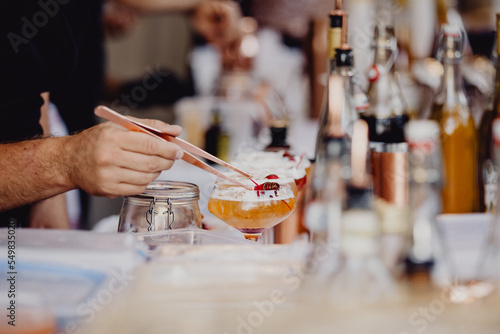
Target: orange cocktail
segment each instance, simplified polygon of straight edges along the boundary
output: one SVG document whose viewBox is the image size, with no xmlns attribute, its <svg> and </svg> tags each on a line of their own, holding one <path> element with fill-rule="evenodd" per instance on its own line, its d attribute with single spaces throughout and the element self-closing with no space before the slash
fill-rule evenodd
<svg viewBox="0 0 500 334">
<path fill-rule="evenodd" d="M 241 187 L 230 185 L 223 183 L 216 184 L 209 200 L 208 207 L 210 212 L 223 221 L 241 231 L 247 239 L 256 240 L 260 237 L 263 231 L 279 223 L 291 215 L 295 209 L 295 195 L 289 184 L 280 184 L 273 182 L 266 182 L 258 186 L 256 190 L 248 190 Z"/>
</svg>

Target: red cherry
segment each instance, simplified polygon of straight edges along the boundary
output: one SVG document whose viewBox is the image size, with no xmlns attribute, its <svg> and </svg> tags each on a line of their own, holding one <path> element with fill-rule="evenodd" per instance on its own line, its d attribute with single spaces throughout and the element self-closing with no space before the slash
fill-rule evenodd
<svg viewBox="0 0 500 334">
<path fill-rule="evenodd" d="M 287 158 L 291 161 L 295 161 L 295 157 L 287 151 L 285 151 L 285 153 L 283 155 L 284 158 Z"/>
<path fill-rule="evenodd" d="M 266 190 L 278 190 L 280 189 L 280 185 L 278 183 L 274 182 L 266 182 L 264 183 L 263 184 L 263 189 Z"/>
<path fill-rule="evenodd" d="M 263 183 L 255 186 L 253 190 L 257 190 L 257 194 L 260 198 L 261 195 L 264 195 L 264 191 L 274 190 L 274 191 L 277 196 L 277 192 L 280 188 L 280 186 L 278 183 L 272 182 L 265 182 Z"/>
<path fill-rule="evenodd" d="M 271 175 L 268 175 L 264 178 L 269 179 L 279 179 L 279 178 L 278 176 L 274 174 L 269 174 Z"/>
<path fill-rule="evenodd" d="M 265 182 L 263 183 L 255 186 L 254 189 L 255 190 L 265 190 L 263 191 L 270 190 L 278 190 L 280 189 L 280 185 L 278 183 L 274 182 Z"/>
<path fill-rule="evenodd" d="M 295 182 L 296 185 L 298 190 L 301 191 L 299 190 L 303 189 L 306 184 L 307 180 L 307 175 L 303 175 L 305 176 L 299 179 L 296 179 Z"/>
<path fill-rule="evenodd" d="M 277 198 L 278 194 L 277 192 L 280 188 L 280 186 L 278 183 L 274 182 L 265 182 L 261 184 L 257 184 L 254 188 L 257 192 L 257 196 L 259 196 L 264 195 L 264 191 L 269 190 L 274 190 L 275 195 Z M 291 209 L 287 202 L 283 200 L 280 200 L 288 207 L 291 211 Z M 270 196 L 269 194 L 270 198 L 274 198 L 271 194 Z M 267 177 L 265 177 L 269 179 L 271 178 Z M 272 176 L 274 175 L 269 175 Z"/>
</svg>

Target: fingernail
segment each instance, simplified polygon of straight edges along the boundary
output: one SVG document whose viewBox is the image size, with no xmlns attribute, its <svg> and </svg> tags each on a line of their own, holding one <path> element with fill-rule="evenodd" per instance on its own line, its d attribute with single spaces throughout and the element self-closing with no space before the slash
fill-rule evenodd
<svg viewBox="0 0 500 334">
<path fill-rule="evenodd" d="M 178 125 L 169 125 L 170 128 L 172 132 L 182 132 L 182 127 Z"/>
<path fill-rule="evenodd" d="M 178 150 L 180 151 L 177 151 L 175 158 L 177 159 L 181 159 L 183 157 L 184 153 L 182 150 Z"/>
</svg>

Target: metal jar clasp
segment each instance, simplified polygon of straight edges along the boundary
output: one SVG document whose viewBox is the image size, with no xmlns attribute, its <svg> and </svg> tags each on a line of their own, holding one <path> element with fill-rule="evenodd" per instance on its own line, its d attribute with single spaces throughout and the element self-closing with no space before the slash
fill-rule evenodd
<svg viewBox="0 0 500 334">
<path fill-rule="evenodd" d="M 157 205 L 157 201 L 154 196 L 150 203 L 148 211 L 146 213 L 146 220 L 148 224 L 148 231 L 171 230 L 175 219 L 174 213 L 172 210 L 172 204 L 170 198 L 167 198 L 166 205 Z"/>
</svg>

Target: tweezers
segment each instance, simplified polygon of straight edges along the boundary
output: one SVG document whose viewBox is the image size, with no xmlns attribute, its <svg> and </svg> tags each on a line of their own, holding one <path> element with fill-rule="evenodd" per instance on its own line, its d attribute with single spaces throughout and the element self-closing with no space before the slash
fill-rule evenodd
<svg viewBox="0 0 500 334">
<path fill-rule="evenodd" d="M 215 175 L 227 181 L 247 189 L 248 190 L 253 190 L 253 188 L 238 181 L 226 175 L 212 167 L 193 155 L 195 154 L 228 168 L 250 179 L 250 175 L 224 161 L 193 145 L 188 142 L 152 127 L 128 118 L 105 106 L 102 105 L 95 108 L 94 113 L 98 116 L 121 126 L 132 131 L 145 133 L 161 140 L 165 140 L 174 143 L 184 150 L 183 160 L 191 164 Z"/>
</svg>

